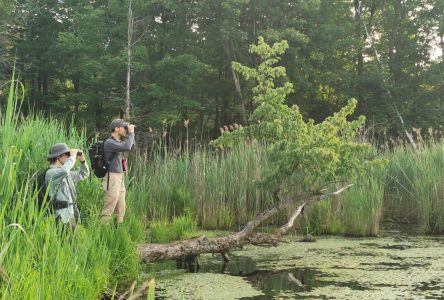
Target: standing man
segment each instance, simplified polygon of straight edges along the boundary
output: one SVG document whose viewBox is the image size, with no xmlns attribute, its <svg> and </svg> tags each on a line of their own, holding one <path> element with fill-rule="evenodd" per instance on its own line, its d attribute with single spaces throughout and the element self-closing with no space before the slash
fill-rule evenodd
<svg viewBox="0 0 444 300">
<path fill-rule="evenodd" d="M 48 158 L 50 166 L 45 176 L 46 185 L 50 187 L 49 192 L 49 197 L 54 208 L 54 212 L 57 223 L 66 224 L 70 229 L 74 230 L 77 224 L 81 224 L 80 213 L 77 204 L 77 194 L 75 184 L 80 181 L 86 179 L 89 175 L 89 169 L 82 152 L 77 149 L 69 149 L 67 145 L 63 143 L 59 143 L 52 146 Z M 76 157 L 80 162 L 80 171 L 72 171 L 76 161 Z"/>
<path fill-rule="evenodd" d="M 124 180 L 124 174 L 127 170 L 127 161 L 122 152 L 127 152 L 131 150 L 134 144 L 134 125 L 128 123 L 121 119 L 116 119 L 111 122 L 110 128 L 111 132 L 111 136 L 105 141 L 104 146 L 105 159 L 109 164 L 108 172 L 103 179 L 102 186 L 105 193 L 104 198 L 104 206 L 101 213 L 101 222 L 106 224 L 115 212 L 116 218 L 117 224 L 123 223 L 125 212 L 125 196 L 126 190 Z M 126 137 L 128 138 L 124 141 L 122 139 Z"/>
</svg>

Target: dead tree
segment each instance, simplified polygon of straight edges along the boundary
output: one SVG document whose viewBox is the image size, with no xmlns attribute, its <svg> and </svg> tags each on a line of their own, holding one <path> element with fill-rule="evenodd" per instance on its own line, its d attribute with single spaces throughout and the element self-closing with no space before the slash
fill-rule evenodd
<svg viewBox="0 0 444 300">
<path fill-rule="evenodd" d="M 124 114 L 126 119 L 128 120 L 131 118 L 130 114 L 132 109 L 133 109 L 130 98 L 131 90 L 131 84 L 132 62 L 132 50 L 135 45 L 139 42 L 148 31 L 148 26 L 145 26 L 139 36 L 134 40 L 134 34 L 135 30 L 139 24 L 143 24 L 145 22 L 145 18 L 139 19 L 135 19 L 133 11 L 132 0 L 130 0 L 128 4 L 128 17 L 127 40 L 127 66 L 126 75 L 125 98 L 125 110 Z"/>
<path fill-rule="evenodd" d="M 205 253 L 220 253 L 225 263 L 229 261 L 228 254 L 230 250 L 246 245 L 276 245 L 281 241 L 283 236 L 292 228 L 296 219 L 301 213 L 305 206 L 331 197 L 335 197 L 353 185 L 349 184 L 335 192 L 325 194 L 321 191 L 295 197 L 290 201 L 281 201 L 276 191 L 275 196 L 277 204 L 273 207 L 261 213 L 253 220 L 247 223 L 241 231 L 225 237 L 207 238 L 203 236 L 191 239 L 174 242 L 166 244 L 144 244 L 139 246 L 139 251 L 141 259 L 145 262 L 150 262 L 196 256 Z M 281 227 L 275 232 L 271 234 L 259 233 L 253 232 L 261 223 L 292 205 L 296 204 L 296 209 L 286 224 Z"/>
</svg>

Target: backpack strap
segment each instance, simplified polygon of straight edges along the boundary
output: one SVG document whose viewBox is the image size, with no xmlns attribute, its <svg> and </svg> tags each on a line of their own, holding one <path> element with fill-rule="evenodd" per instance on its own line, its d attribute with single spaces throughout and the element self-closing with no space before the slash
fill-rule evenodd
<svg viewBox="0 0 444 300">
<path fill-rule="evenodd" d="M 118 152 L 112 152 L 110 159 L 107 163 L 108 164 L 107 181 L 107 190 L 109 190 L 109 176 L 110 178 L 109 172 L 110 174 L 109 170 L 109 166 L 112 160 L 116 157 Z"/>
<path fill-rule="evenodd" d="M 63 177 L 58 187 L 55 192 L 54 197 L 54 199 L 52 199 L 52 202 L 56 203 L 57 201 L 56 199 L 58 192 L 60 189 L 63 183 L 63 182 L 67 177 L 68 176 L 64 177 Z"/>
<path fill-rule="evenodd" d="M 109 160 L 106 161 L 108 170 L 107 175 L 107 192 L 109 189 L 109 177 L 110 179 L 109 171 L 109 167 L 112 161 L 117 155 L 118 152 L 112 152 Z M 116 140 L 112 135 L 107 139 L 112 139 L 116 141 Z M 105 152 L 105 141 L 103 145 L 103 151 Z"/>
<path fill-rule="evenodd" d="M 50 199 L 53 207 L 54 208 L 56 207 L 57 197 L 57 195 L 62 185 L 64 179 L 65 181 L 66 177 L 63 177 L 55 192 L 53 199 Z M 47 172 L 52 168 L 47 168 L 45 172 L 45 184 L 47 188 L 48 186 L 48 184 L 46 182 L 46 176 Z M 51 179 L 50 182 L 48 183 L 51 183 Z"/>
</svg>

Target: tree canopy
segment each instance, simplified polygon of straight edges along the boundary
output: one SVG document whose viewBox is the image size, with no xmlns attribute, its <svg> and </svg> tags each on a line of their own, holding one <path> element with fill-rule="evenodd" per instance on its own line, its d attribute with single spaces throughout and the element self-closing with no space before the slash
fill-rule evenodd
<svg viewBox="0 0 444 300">
<path fill-rule="evenodd" d="M 354 98 L 358 100 L 356 112 L 367 117 L 366 127 L 372 128 L 377 137 L 402 135 L 403 129 L 396 115 L 395 106 L 404 119 L 406 128 L 443 128 L 444 99 L 442 50 L 444 46 L 444 5 L 442 0 L 360 0 L 348 1 L 326 0 L 301 0 L 282 2 L 262 0 L 228 0 L 178 1 L 158 0 L 56 1 L 52 0 L 16 1 L 1 0 L 0 5 L 0 55 L 2 88 L 10 76 L 14 59 L 17 59 L 17 73 L 26 88 L 26 108 L 41 109 L 49 114 L 65 116 L 75 113 L 77 121 L 85 122 L 90 131 L 105 128 L 109 120 L 124 113 L 129 48 L 131 48 L 130 92 L 132 120 L 138 124 L 140 129 L 170 127 L 183 130 L 183 120 L 189 120 L 193 136 L 215 137 L 221 126 L 237 123 L 245 125 L 258 104 L 251 89 L 251 82 L 239 76 L 233 69 L 233 60 L 245 65 L 258 66 L 257 58 L 250 57 L 247 48 L 261 36 L 270 44 L 286 39 L 290 47 L 279 63 L 287 72 L 288 81 L 294 90 L 286 95 L 285 105 L 298 105 L 303 119 L 320 122 Z M 131 43 L 128 43 L 128 18 L 132 19 Z M 6 103 L 4 91 L 0 96 L 1 105 Z M 128 13 L 131 2 L 132 15 Z"/>
</svg>

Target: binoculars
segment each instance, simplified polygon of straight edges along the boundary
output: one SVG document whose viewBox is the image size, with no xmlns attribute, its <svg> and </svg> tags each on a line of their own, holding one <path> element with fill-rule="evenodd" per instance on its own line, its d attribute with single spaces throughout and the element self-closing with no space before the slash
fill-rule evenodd
<svg viewBox="0 0 444 300">
<path fill-rule="evenodd" d="M 80 156 L 78 157 L 82 156 L 83 152 L 82 154 L 82 151 L 78 151 L 77 154 L 77 156 Z"/>
<path fill-rule="evenodd" d="M 128 126 L 124 126 L 124 128 L 127 132 L 128 130 Z M 136 127 L 135 125 L 134 128 Z"/>
</svg>

